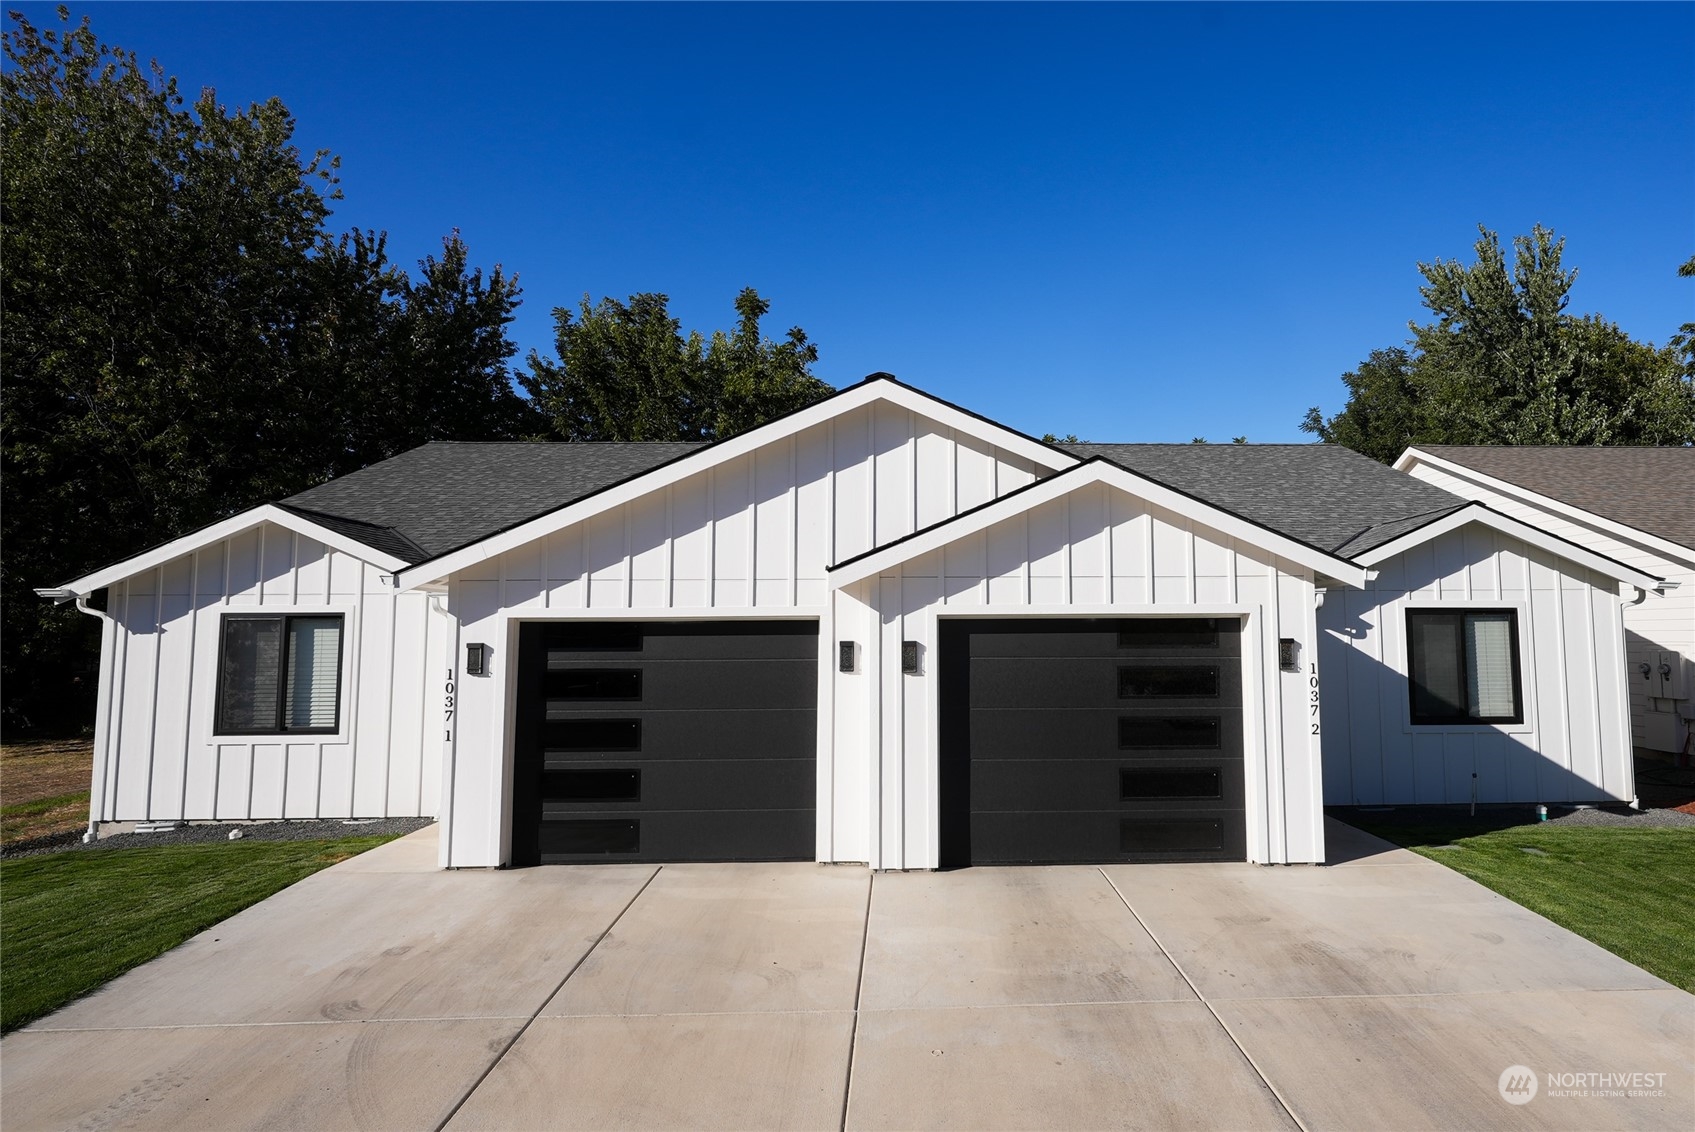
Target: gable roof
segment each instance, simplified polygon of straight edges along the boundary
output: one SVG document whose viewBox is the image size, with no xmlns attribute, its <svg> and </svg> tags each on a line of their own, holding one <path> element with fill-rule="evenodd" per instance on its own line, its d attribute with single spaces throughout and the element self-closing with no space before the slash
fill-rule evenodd
<svg viewBox="0 0 1695 1132">
<path fill-rule="evenodd" d="M 412 565 L 441 555 L 533 516 L 565 505 L 707 446 L 705 442 L 432 442 L 280 501 L 279 506 L 329 526 L 341 524 L 347 533 Z"/>
<path fill-rule="evenodd" d="M 1374 566 L 1395 554 L 1466 525 L 1474 523 L 1489 527 L 1523 543 L 1540 548 L 1590 569 L 1645 590 L 1658 588 L 1664 579 L 1497 511 L 1480 501 L 1473 501 L 1414 525 L 1404 525 L 1401 533 L 1378 544 L 1369 550 L 1351 555 L 1362 566 Z"/>
<path fill-rule="evenodd" d="M 940 548 L 978 531 L 1094 483 L 1103 483 L 1199 521 L 1231 537 L 1241 539 L 1308 567 L 1316 574 L 1355 587 L 1363 586 L 1368 577 L 1363 567 L 1189 493 L 1096 455 L 1082 462 L 914 532 L 829 566 L 832 584 L 839 587 L 883 571 L 899 563 Z"/>
<path fill-rule="evenodd" d="M 1407 453 L 1424 453 L 1679 545 L 1695 549 L 1695 483 L 1695 447 L 1569 446 L 1481 446 L 1417 445 Z M 1409 458 L 1405 454 L 1396 465 L 1403 466 Z"/>
<path fill-rule="evenodd" d="M 526 516 L 502 526 L 489 525 L 483 534 L 407 568 L 396 582 L 401 589 L 433 583 L 474 562 L 496 555 L 568 525 L 662 488 L 685 477 L 745 455 L 776 440 L 793 435 L 864 406 L 880 402 L 898 406 L 1002 448 L 1041 467 L 1060 468 L 1074 465 L 1079 458 L 1057 446 L 1034 438 L 898 381 L 891 375 L 879 372 L 816 402 L 735 436 L 701 445 L 674 458 L 560 504 L 529 508 Z M 575 444 L 553 445 L 568 449 Z"/>
<path fill-rule="evenodd" d="M 1462 498 L 1338 445 L 1308 443 L 1228 445 L 1200 444 L 1068 444 L 1063 447 L 1083 458 L 1101 456 L 1123 467 L 1326 552 L 1352 557 L 1467 503 Z"/>
</svg>

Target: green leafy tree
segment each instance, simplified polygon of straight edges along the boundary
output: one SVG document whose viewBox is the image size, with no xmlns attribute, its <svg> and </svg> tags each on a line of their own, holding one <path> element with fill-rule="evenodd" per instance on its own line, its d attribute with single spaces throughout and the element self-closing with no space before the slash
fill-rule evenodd
<svg viewBox="0 0 1695 1132">
<path fill-rule="evenodd" d="M 1562 268 L 1564 241 L 1538 225 L 1530 235 L 1516 238 L 1510 267 L 1496 234 L 1481 228 L 1473 265 L 1440 260 L 1421 265 L 1423 302 L 1436 321 L 1413 325 L 1408 347 L 1375 351 L 1357 370 L 1342 376 L 1349 396 L 1344 410 L 1327 420 L 1318 408 L 1309 410 L 1302 429 L 1389 463 L 1410 444 L 1579 444 L 1654 445 L 1695 443 L 1695 389 L 1674 345 L 1661 348 L 1631 340 L 1618 326 L 1595 314 L 1577 318 L 1566 311 L 1576 272 Z"/>
<path fill-rule="evenodd" d="M 568 440 L 714 440 L 734 435 L 827 397 L 833 390 L 810 372 L 819 352 L 800 327 L 792 328 L 781 342 L 762 337 L 760 321 L 771 305 L 749 287 L 736 297 L 737 324 L 731 332 L 683 333 L 679 321 L 670 315 L 666 294 L 645 293 L 632 296 L 627 304 L 607 297 L 593 305 L 586 295 L 576 309 L 555 308 L 557 362 L 531 352 L 527 371 L 518 379 L 551 432 Z"/>
<path fill-rule="evenodd" d="M 189 104 L 157 64 L 144 70 L 134 55 L 102 43 L 61 8 L 59 28 L 39 29 L 16 13 L 5 36 L 0 101 L 5 148 L 0 178 L 0 338 L 6 376 L 0 391 L 0 469 L 4 490 L 0 592 L 7 646 L 0 661 L 6 727 L 61 728 L 90 718 L 96 648 L 93 620 L 42 602 L 31 593 L 258 503 L 285 495 L 433 437 L 492 438 L 535 428 L 505 369 L 513 350 L 503 334 L 519 291 L 501 272 L 472 271 L 457 235 L 412 278 L 388 262 L 381 237 L 360 232 L 336 239 L 326 232 L 339 162 L 324 151 L 305 156 L 293 141 L 294 122 L 280 100 L 227 109 L 209 89 Z"/>
</svg>

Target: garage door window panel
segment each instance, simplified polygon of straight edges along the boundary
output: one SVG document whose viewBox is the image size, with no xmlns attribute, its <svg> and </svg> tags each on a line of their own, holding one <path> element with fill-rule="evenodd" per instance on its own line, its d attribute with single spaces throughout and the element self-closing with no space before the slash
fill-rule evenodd
<svg viewBox="0 0 1695 1132">
<path fill-rule="evenodd" d="M 1120 800 L 1129 801 L 1151 799 L 1221 799 L 1223 795 L 1221 771 L 1216 767 L 1120 767 Z"/>
<path fill-rule="evenodd" d="M 1118 745 L 1121 750 L 1220 749 L 1222 721 L 1219 716 L 1125 716 L 1118 720 Z"/>
<path fill-rule="evenodd" d="M 642 671 L 635 669 L 568 669 L 548 673 L 547 681 L 550 699 L 565 702 L 624 701 L 639 701 L 642 697 Z"/>
<path fill-rule="evenodd" d="M 604 719 L 578 718 L 561 721 L 555 719 L 550 712 L 547 738 L 548 746 L 562 751 L 581 752 L 636 751 L 641 750 L 642 728 L 641 721 L 634 719 Z"/>
<path fill-rule="evenodd" d="M 1409 691 L 1411 722 L 1415 725 L 1522 723 L 1523 717 L 1517 614 L 1512 610 L 1464 611 L 1411 610 L 1407 614 Z"/>
<path fill-rule="evenodd" d="M 1120 666 L 1118 670 L 1118 694 L 1120 699 L 1177 698 L 1217 698 L 1220 693 L 1220 668 L 1216 665 L 1137 664 Z"/>
<path fill-rule="evenodd" d="M 222 622 L 215 731 L 219 734 L 331 734 L 339 729 L 342 615 L 301 616 L 226 616 Z"/>
<path fill-rule="evenodd" d="M 641 771 L 637 769 L 595 769 L 545 770 L 543 774 L 543 797 L 565 802 L 578 802 L 639 801 L 641 797 Z"/>
</svg>

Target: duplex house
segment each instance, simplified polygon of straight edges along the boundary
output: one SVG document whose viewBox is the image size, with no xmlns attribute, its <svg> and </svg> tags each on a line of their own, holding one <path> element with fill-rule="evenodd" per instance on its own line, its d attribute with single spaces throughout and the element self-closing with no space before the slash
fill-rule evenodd
<svg viewBox="0 0 1695 1132">
<path fill-rule="evenodd" d="M 815 405 L 731 439 L 708 444 L 430 444 L 306 492 L 245 512 L 47 592 L 103 619 L 91 822 L 436 815 L 444 868 L 641 859 L 806 859 L 915 870 L 978 862 L 1233 859 L 1266 864 L 1324 861 L 1324 803 L 1630 800 L 1633 794 L 1623 616 L 1631 603 L 1656 600 L 1660 576 L 1497 508 L 1334 447 L 1044 444 L 879 373 Z"/>
</svg>

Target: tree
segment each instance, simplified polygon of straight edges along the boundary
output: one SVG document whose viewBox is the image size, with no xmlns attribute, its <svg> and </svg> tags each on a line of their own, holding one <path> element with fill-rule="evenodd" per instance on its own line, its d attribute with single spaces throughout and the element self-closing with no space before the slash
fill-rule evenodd
<svg viewBox="0 0 1695 1132">
<path fill-rule="evenodd" d="M 411 278 L 388 262 L 382 237 L 363 232 L 336 239 L 326 231 L 339 162 L 324 151 L 305 157 L 293 141 L 294 122 L 280 100 L 229 110 L 209 88 L 189 105 L 156 62 L 149 71 L 60 10 L 61 28 L 40 30 L 18 14 L 3 39 L 7 65 L 0 81 L 6 159 L 0 169 L 0 332 L 6 377 L 0 392 L 0 463 L 5 491 L 0 591 L 7 645 L 0 667 L 7 728 L 66 726 L 91 716 L 94 621 L 37 600 L 31 587 L 56 584 L 247 507 L 294 492 L 432 437 L 494 438 L 535 427 L 507 379 L 505 326 L 518 299 L 517 285 L 499 272 L 471 271 L 457 234 Z"/>
<path fill-rule="evenodd" d="M 1301 426 L 1326 442 L 1341 444 L 1388 463 L 1412 444 L 1577 444 L 1654 445 L 1695 443 L 1695 388 L 1675 349 L 1636 342 L 1599 315 L 1573 316 L 1566 312 L 1576 272 L 1562 269 L 1564 241 L 1538 225 L 1531 234 L 1514 239 L 1514 261 L 1510 268 L 1496 234 L 1480 227 L 1474 265 L 1439 260 L 1420 265 L 1422 302 L 1437 318 L 1427 325 L 1409 324 L 1413 336 L 1407 347 L 1375 351 L 1357 370 L 1342 376 L 1349 395 L 1343 411 L 1328 419 L 1314 407 Z"/>
<path fill-rule="evenodd" d="M 810 372 L 819 352 L 801 328 L 793 327 L 781 343 L 762 337 L 759 324 L 771 305 L 749 287 L 736 297 L 737 322 L 734 331 L 683 335 L 680 322 L 670 315 L 665 294 L 634 294 L 626 305 L 608 297 L 593 305 L 586 294 L 575 312 L 568 308 L 554 309 L 558 362 L 530 353 L 527 371 L 517 379 L 553 432 L 567 440 L 713 440 L 732 436 L 827 397 L 833 390 Z"/>
</svg>

